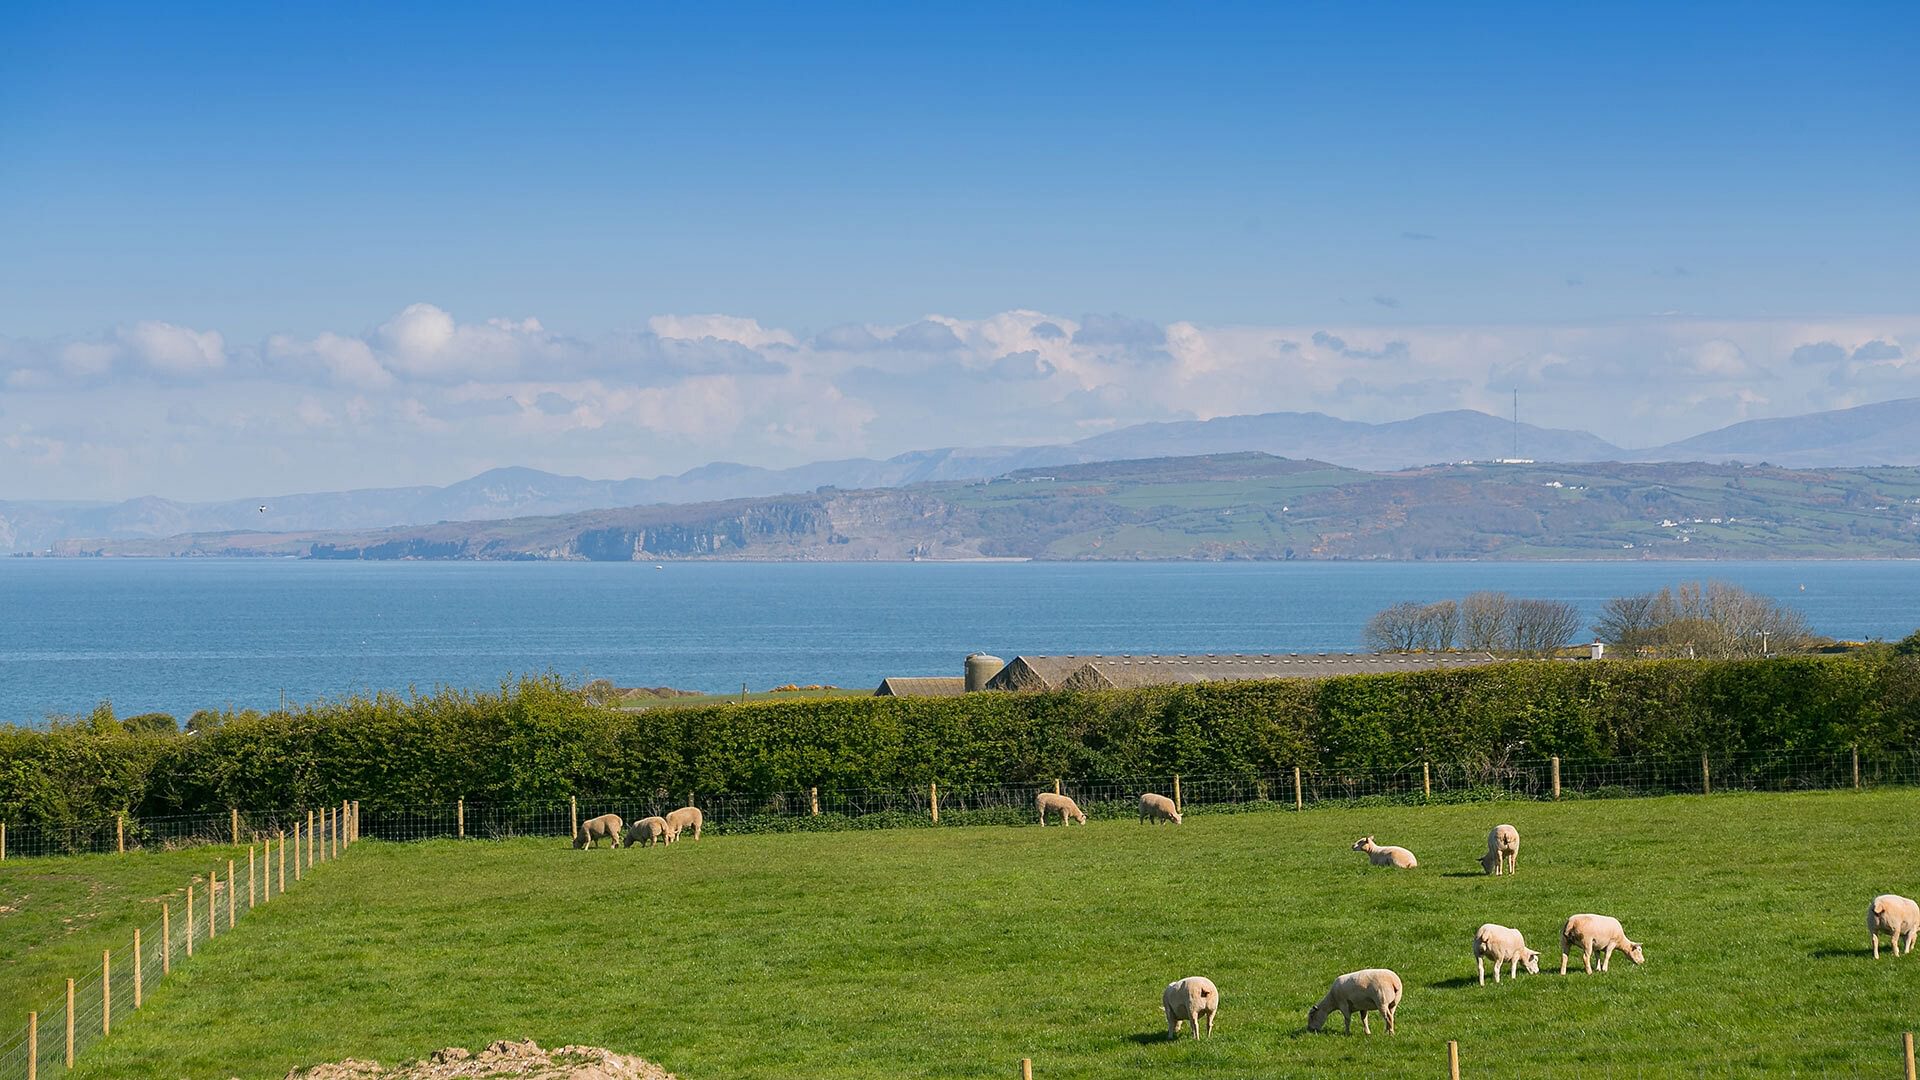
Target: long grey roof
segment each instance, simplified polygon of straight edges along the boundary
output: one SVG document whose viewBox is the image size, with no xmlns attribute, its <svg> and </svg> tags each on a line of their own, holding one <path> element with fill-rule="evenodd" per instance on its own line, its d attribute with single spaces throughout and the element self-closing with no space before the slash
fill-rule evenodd
<svg viewBox="0 0 1920 1080">
<path fill-rule="evenodd" d="M 875 690 L 875 696 L 959 696 L 965 692 L 965 677 L 888 677 Z"/>
<path fill-rule="evenodd" d="M 1018 656 L 988 686 L 993 689 L 1088 689 L 1254 679 L 1325 677 L 1334 675 L 1459 669 L 1497 662 L 1497 658 L 1486 653 L 1401 654 L 1237 654 Z"/>
</svg>

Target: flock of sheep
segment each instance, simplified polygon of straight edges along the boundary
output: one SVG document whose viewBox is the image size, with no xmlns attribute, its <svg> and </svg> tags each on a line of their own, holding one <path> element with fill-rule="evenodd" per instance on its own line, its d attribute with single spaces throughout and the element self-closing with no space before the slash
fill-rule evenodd
<svg viewBox="0 0 1920 1080">
<path fill-rule="evenodd" d="M 1308 1013 L 1307 1030 L 1318 1033 L 1335 1010 L 1341 1013 L 1347 1034 L 1354 1014 L 1360 1014 L 1364 1033 L 1371 1035 L 1370 1014 L 1378 1011 L 1390 1036 L 1405 986 L 1398 973 L 1384 968 L 1371 968 L 1340 975 Z M 688 805 L 663 816 L 648 816 L 626 827 L 620 815 L 609 813 L 584 821 L 572 841 L 575 849 L 590 848 L 602 838 L 613 847 L 674 843 L 688 827 L 697 841 L 705 818 L 699 808 Z M 1618 918 L 1582 912 L 1568 917 L 1561 926 L 1561 975 L 1567 974 L 1571 952 L 1580 950 L 1586 974 L 1593 973 L 1595 952 L 1600 954 L 1598 969 L 1607 973 L 1614 952 L 1623 952 L 1636 966 L 1645 962 L 1644 945 L 1628 938 Z M 1211 979 L 1194 975 L 1167 985 L 1161 1000 L 1171 1040 L 1185 1024 L 1197 1039 L 1203 1027 L 1212 1034 L 1221 994 Z M 1488 922 L 1475 931 L 1471 948 L 1484 986 L 1488 961 L 1492 961 L 1495 983 L 1501 982 L 1503 966 L 1508 977 L 1517 977 L 1522 966 L 1530 974 L 1539 974 L 1539 951 L 1528 947 L 1520 930 Z M 1880 956 L 1880 935 L 1889 934 L 1894 957 L 1911 951 L 1920 932 L 1920 904 L 1907 897 L 1885 893 L 1871 900 L 1867 918 L 1874 959 Z M 1486 874 L 1515 874 L 1521 838 L 1514 826 L 1501 823 L 1488 832 L 1486 853 L 1478 860 Z M 1352 850 L 1365 853 L 1372 865 L 1411 870 L 1420 864 L 1407 848 L 1378 844 L 1370 834 L 1354 842 Z M 1064 827 L 1070 821 L 1086 825 L 1087 817 L 1070 796 L 1042 791 L 1035 799 L 1042 827 L 1053 813 Z M 1147 792 L 1139 798 L 1139 821 L 1180 825 L 1183 817 L 1172 798 Z"/>
<path fill-rule="evenodd" d="M 1336 977 L 1326 995 L 1309 1010 L 1307 1028 L 1318 1033 L 1335 1010 L 1342 1014 L 1345 1029 L 1350 1035 L 1352 1014 L 1360 1014 L 1364 1033 L 1371 1035 L 1370 1013 L 1381 1013 L 1388 1033 L 1395 1033 L 1395 1016 L 1405 988 L 1398 974 L 1389 969 L 1371 968 Z M 1643 944 L 1628 938 L 1618 918 L 1582 912 L 1568 917 L 1561 926 L 1561 975 L 1567 974 L 1571 952 L 1581 951 L 1585 973 L 1593 973 L 1595 952 L 1600 954 L 1598 969 L 1607 973 L 1613 953 L 1622 951 L 1636 965 L 1646 962 Z M 1528 947 L 1520 930 L 1488 922 L 1477 929 L 1471 942 L 1480 984 L 1485 985 L 1487 962 L 1492 961 L 1495 983 L 1501 982 L 1503 966 L 1509 978 L 1517 976 L 1522 965 L 1529 974 L 1538 974 L 1540 952 Z M 1212 980 L 1194 975 L 1167 985 L 1162 1001 L 1170 1038 L 1175 1038 L 1184 1023 L 1198 1039 L 1203 1025 L 1211 1034 L 1221 995 Z M 1920 904 L 1900 895 L 1884 894 L 1871 900 L 1867 918 L 1873 957 L 1880 956 L 1880 934 L 1890 935 L 1894 956 L 1911 951 L 1920 935 Z M 1478 859 L 1485 873 L 1493 875 L 1516 873 L 1520 839 L 1517 829 L 1502 823 L 1488 832 L 1486 853 Z M 1408 870 L 1420 865 L 1415 855 L 1404 847 L 1379 845 L 1371 834 L 1353 842 L 1352 850 L 1365 853 L 1372 865 Z M 1071 820 L 1086 824 L 1086 816 L 1070 797 L 1045 791 L 1036 797 L 1042 827 L 1052 813 L 1064 824 Z M 1180 824 L 1183 817 L 1171 798 L 1148 792 L 1139 799 L 1139 818 L 1142 822 Z"/>
</svg>

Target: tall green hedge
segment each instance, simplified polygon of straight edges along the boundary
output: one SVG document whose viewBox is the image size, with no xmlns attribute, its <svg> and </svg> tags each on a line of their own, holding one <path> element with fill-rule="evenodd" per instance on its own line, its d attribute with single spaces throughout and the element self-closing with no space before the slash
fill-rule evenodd
<svg viewBox="0 0 1920 1080">
<path fill-rule="evenodd" d="M 587 703 L 578 690 L 554 678 L 529 678 L 493 694 L 357 697 L 270 712 L 230 714 L 196 734 L 128 731 L 105 718 L 43 730 L 0 728 L 0 821 L 73 821 L 125 810 L 150 815 L 323 804 L 353 797 L 374 809 L 468 801 L 508 803 L 563 799 L 570 794 L 643 795 L 658 790 L 720 792 L 897 787 L 937 780 L 944 786 L 1144 775 L 1230 775 L 1317 767 L 1392 767 L 1419 760 L 1478 762 L 1560 755 L 1572 759 L 1657 758 L 1733 752 L 1793 754 L 1861 747 L 1864 754 L 1911 753 L 1920 743 L 1920 656 L 1870 655 L 1738 661 L 1524 662 L 1453 671 L 1214 684 L 1091 693 L 982 693 L 947 699 L 853 698 L 652 710 L 631 715 Z"/>
</svg>

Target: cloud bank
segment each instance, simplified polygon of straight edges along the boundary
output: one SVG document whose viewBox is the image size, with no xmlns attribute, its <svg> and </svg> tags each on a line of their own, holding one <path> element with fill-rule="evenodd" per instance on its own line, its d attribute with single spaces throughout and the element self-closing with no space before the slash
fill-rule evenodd
<svg viewBox="0 0 1920 1080">
<path fill-rule="evenodd" d="M 1734 421 L 1920 395 L 1920 315 L 1823 320 L 1716 320 L 1666 316 L 1597 326 L 1207 326 L 1181 320 L 1164 325 L 1122 314 L 1009 311 L 970 320 L 935 314 L 900 324 L 847 324 L 809 332 L 727 314 L 656 314 L 629 331 L 574 336 L 528 316 L 466 318 L 424 301 L 389 314 L 371 328 L 233 342 L 219 330 L 152 321 L 65 339 L 0 339 L 0 498 L 118 498 L 147 493 L 202 499 L 341 487 L 450 481 L 495 465 L 520 464 L 596 476 L 654 475 L 721 460 L 774 466 L 941 446 L 1057 442 L 1146 421 L 1298 409 L 1379 422 L 1442 409 L 1473 408 L 1504 414 L 1518 388 L 1525 419 L 1547 426 L 1584 428 L 1624 446 L 1652 446 Z"/>
</svg>

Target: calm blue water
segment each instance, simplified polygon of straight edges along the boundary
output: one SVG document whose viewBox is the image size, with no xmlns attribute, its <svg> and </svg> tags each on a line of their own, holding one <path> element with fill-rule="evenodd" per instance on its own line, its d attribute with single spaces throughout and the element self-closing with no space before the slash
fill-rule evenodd
<svg viewBox="0 0 1920 1080">
<path fill-rule="evenodd" d="M 268 706 L 369 689 L 496 686 L 508 674 L 538 671 L 713 691 L 765 688 L 791 681 L 868 687 L 888 675 L 958 674 L 965 653 L 1318 651 L 1356 649 L 1366 617 L 1395 600 L 1434 600 L 1484 588 L 1572 601 L 1591 613 L 1608 597 L 1711 575 L 1782 599 L 1801 609 L 1819 631 L 1844 638 L 1901 637 L 1920 626 L 1920 562 L 1715 563 L 833 564 L 681 563 L 668 565 L 572 563 L 344 563 L 283 560 L 0 560 L 0 722 L 34 722 L 110 700 L 120 714 L 157 709 L 183 716 L 204 706 Z"/>
</svg>

